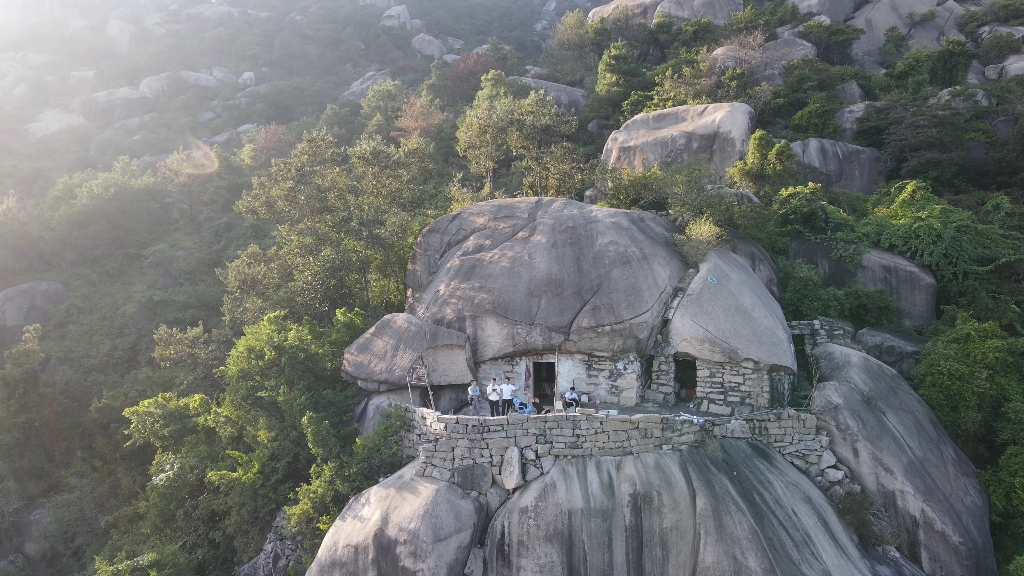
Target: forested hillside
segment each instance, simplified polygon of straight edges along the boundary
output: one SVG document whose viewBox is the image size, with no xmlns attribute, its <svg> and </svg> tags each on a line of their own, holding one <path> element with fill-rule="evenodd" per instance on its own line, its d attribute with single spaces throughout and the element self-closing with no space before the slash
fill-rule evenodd
<svg viewBox="0 0 1024 576">
<path fill-rule="evenodd" d="M 910 382 L 979 471 L 991 501 L 991 524 L 999 564 L 1007 575 L 1024 575 L 1024 153 L 1024 73 L 1016 74 L 1024 14 L 1021 0 L 995 0 L 952 17 L 963 34 L 926 45 L 904 29 L 889 28 L 873 66 L 852 50 L 864 31 L 781 2 L 753 3 L 718 24 L 702 15 L 679 23 L 660 16 L 649 23 L 622 10 L 591 20 L 580 7 L 528 1 L 410 0 L 396 25 L 381 25 L 387 5 L 252 0 L 221 4 L 117 8 L 116 26 L 68 28 L 43 20 L 0 39 L 0 290 L 40 280 L 59 281 L 68 296 L 5 350 L 0 378 L 0 574 L 235 574 L 258 553 L 280 509 L 306 563 L 347 500 L 397 468 L 400 417 L 387 415 L 375 433 L 359 437 L 353 414 L 364 394 L 339 374 L 344 348 L 383 316 L 406 308 L 405 271 L 417 235 L 431 220 L 474 203 L 507 196 L 556 196 L 663 213 L 681 226 L 680 247 L 690 260 L 719 245 L 731 229 L 756 240 L 778 265 L 785 319 L 838 318 L 855 325 L 912 333 L 886 292 L 831 285 L 816 266 L 790 257 L 794 241 L 825 242 L 850 263 L 873 246 L 930 269 L 938 283 L 938 321 L 918 334 L 930 339 Z M 721 173 L 707 157 L 645 170 L 610 166 L 600 158 L 610 133 L 638 114 L 721 101 L 747 103 L 757 115 L 747 155 Z M 871 195 L 841 188 L 829 172 L 801 161 L 791 142 L 838 139 L 877 150 L 881 176 Z M 781 58 L 765 47 L 783 37 L 813 44 L 817 57 Z"/>
</svg>

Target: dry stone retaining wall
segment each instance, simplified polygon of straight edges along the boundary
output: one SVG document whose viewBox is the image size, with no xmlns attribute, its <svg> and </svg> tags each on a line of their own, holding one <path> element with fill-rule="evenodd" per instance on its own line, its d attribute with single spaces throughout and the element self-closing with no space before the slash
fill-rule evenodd
<svg viewBox="0 0 1024 576">
<path fill-rule="evenodd" d="M 492 483 L 478 478 L 488 468 L 495 479 L 503 478 L 503 465 L 510 454 L 521 458 L 523 479 L 528 482 L 548 472 L 557 458 L 600 456 L 626 456 L 662 450 L 671 450 L 724 437 L 748 439 L 769 444 L 789 461 L 814 478 L 836 461 L 829 450 L 829 439 L 825 431 L 818 431 L 816 416 L 789 409 L 723 419 L 677 420 L 675 416 L 652 414 L 628 416 L 607 416 L 595 414 L 552 414 L 533 416 L 514 414 L 504 417 L 488 417 L 443 415 L 427 409 L 406 407 L 412 427 L 406 437 L 406 454 L 409 459 L 419 458 L 416 475 L 432 477 L 484 493 Z"/>
<path fill-rule="evenodd" d="M 809 354 L 818 346 L 829 343 L 833 343 L 844 346 L 858 348 L 854 343 L 854 330 L 832 319 L 820 316 L 817 320 L 803 321 L 792 321 L 787 323 L 794 336 L 804 336 L 804 349 Z"/>
<path fill-rule="evenodd" d="M 793 376 L 788 373 L 773 373 L 748 361 L 737 364 L 728 364 L 696 359 L 697 381 L 696 400 L 700 411 L 720 416 L 740 415 L 785 405 L 788 398 Z"/>
<path fill-rule="evenodd" d="M 654 356 L 651 374 L 651 383 L 649 389 L 645 391 L 645 400 L 670 405 L 676 404 L 677 392 L 675 380 L 675 362 L 672 356 L 660 356 Z"/>
</svg>

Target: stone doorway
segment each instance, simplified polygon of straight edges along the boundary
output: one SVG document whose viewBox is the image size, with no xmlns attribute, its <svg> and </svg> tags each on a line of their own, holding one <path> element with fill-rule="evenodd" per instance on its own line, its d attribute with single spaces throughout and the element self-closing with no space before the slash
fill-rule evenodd
<svg viewBox="0 0 1024 576">
<path fill-rule="evenodd" d="M 697 368 L 695 359 L 685 358 L 674 358 L 676 392 L 678 401 L 686 403 L 691 401 L 696 397 L 697 379 Z"/>
<path fill-rule="evenodd" d="M 533 380 L 533 394 L 539 400 L 551 404 L 555 398 L 556 380 L 556 371 L 554 362 L 532 362 Z"/>
</svg>

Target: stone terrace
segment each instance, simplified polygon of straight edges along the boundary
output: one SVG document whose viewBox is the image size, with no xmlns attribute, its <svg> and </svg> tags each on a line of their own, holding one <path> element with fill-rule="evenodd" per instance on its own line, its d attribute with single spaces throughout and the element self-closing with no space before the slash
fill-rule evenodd
<svg viewBox="0 0 1024 576">
<path fill-rule="evenodd" d="M 480 478 L 488 469 L 495 480 L 503 477 L 503 465 L 508 458 L 519 458 L 522 464 L 520 482 L 501 480 L 508 490 L 548 473 L 557 458 L 600 456 L 626 456 L 662 450 L 675 450 L 688 445 L 711 442 L 718 438 L 738 438 L 763 442 L 773 447 L 789 461 L 813 477 L 819 475 L 823 469 L 836 463 L 829 449 L 829 439 L 826 432 L 817 430 L 816 416 L 790 409 L 719 419 L 694 419 L 654 414 L 639 414 L 631 416 L 608 416 L 596 414 L 550 414 L 534 416 L 514 414 L 504 417 L 487 417 L 443 415 L 428 409 L 405 407 L 412 426 L 406 437 L 406 454 L 409 459 L 420 458 L 416 474 L 454 483 L 471 490 L 473 482 L 463 482 L 464 478 Z M 491 478 L 484 478 L 483 485 L 489 486 Z"/>
</svg>

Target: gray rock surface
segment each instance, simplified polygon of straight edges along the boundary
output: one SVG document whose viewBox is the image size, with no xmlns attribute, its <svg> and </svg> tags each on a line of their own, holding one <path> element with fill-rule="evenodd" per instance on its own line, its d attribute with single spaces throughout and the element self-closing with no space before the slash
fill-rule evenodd
<svg viewBox="0 0 1024 576">
<path fill-rule="evenodd" d="M 677 452 L 654 452 L 632 457 L 594 457 L 557 461 L 551 472 L 521 489 L 500 509 L 490 525 L 485 546 L 487 574 L 494 576 L 555 574 L 573 576 L 658 575 L 687 576 L 713 576 L 722 575 L 793 576 L 922 574 L 877 563 L 869 558 L 814 484 L 769 447 L 747 441 L 722 439 L 714 455 L 705 447 L 691 446 Z"/>
<path fill-rule="evenodd" d="M 130 118 L 144 115 L 154 110 L 155 104 L 153 98 L 141 91 L 130 88 L 120 88 L 96 93 L 84 98 L 78 99 L 73 106 L 73 111 L 79 113 L 89 122 L 96 125 L 105 126 Z"/>
<path fill-rule="evenodd" d="M 1024 54 L 1010 55 L 1002 64 L 1001 75 L 1001 79 L 1008 79 L 1018 75 L 1024 74 Z"/>
<path fill-rule="evenodd" d="M 412 45 L 413 49 L 422 54 L 430 56 L 436 60 L 440 59 L 447 54 L 447 50 L 441 41 L 424 33 L 422 33 L 412 38 Z"/>
<path fill-rule="evenodd" d="M 355 420 L 359 425 L 361 435 L 366 435 L 373 431 L 382 414 L 393 404 L 410 404 L 410 395 L 408 389 L 398 389 L 387 392 L 381 392 L 367 396 L 359 405 L 355 412 Z M 418 399 L 418 393 L 414 393 L 414 399 Z"/>
<path fill-rule="evenodd" d="M 75 112 L 71 112 L 61 109 L 53 109 L 41 113 L 36 116 L 31 123 L 24 126 L 25 131 L 34 139 L 38 139 L 72 129 L 88 127 L 89 124 L 85 117 Z"/>
<path fill-rule="evenodd" d="M 978 85 L 987 82 L 985 71 L 986 67 L 981 64 L 978 60 L 973 60 L 967 72 L 966 81 L 968 85 Z"/>
<path fill-rule="evenodd" d="M 454 476 L 453 483 L 463 489 L 477 492 L 483 495 L 487 494 L 492 484 L 492 473 L 489 465 L 477 463 L 477 464 L 464 465 L 456 467 L 453 471 Z"/>
<path fill-rule="evenodd" d="M 839 140 L 846 141 L 852 140 L 856 132 L 860 118 L 867 112 L 870 102 L 862 102 L 845 108 L 836 113 L 835 120 L 839 126 L 837 137 Z"/>
<path fill-rule="evenodd" d="M 379 25 L 382 26 L 410 29 L 410 16 L 406 5 L 399 5 L 388 9 L 382 16 Z"/>
<path fill-rule="evenodd" d="M 812 138 L 792 143 L 792 149 L 797 159 L 824 172 L 826 180 L 822 183 L 833 187 L 863 194 L 874 194 L 880 181 L 880 170 L 879 153 L 876 149 L 857 146 L 834 140 Z"/>
<path fill-rule="evenodd" d="M 913 371 L 919 363 L 919 354 L 929 340 L 916 336 L 886 331 L 874 328 L 865 328 L 856 333 L 855 341 L 863 347 L 865 353 L 878 360 L 897 371 L 903 378 L 908 379 Z"/>
<path fill-rule="evenodd" d="M 880 50 L 884 42 L 884 34 L 887 29 L 894 26 L 906 34 L 913 45 L 927 48 L 938 48 L 943 37 L 963 38 L 955 23 L 956 19 L 965 11 L 957 2 L 943 2 L 939 0 L 876 0 L 862 6 L 847 23 L 865 30 L 865 34 L 853 42 L 851 52 L 855 61 L 870 69 L 876 69 L 879 62 Z M 933 10 L 936 18 L 917 22 L 912 26 L 910 14 L 923 15 Z"/>
<path fill-rule="evenodd" d="M 784 367 L 796 372 L 796 362 L 791 333 L 779 304 L 748 265 L 736 255 L 721 248 L 709 253 L 687 290 L 668 326 L 668 342 L 679 353 L 719 362 L 735 362 L 750 360 L 769 367 Z"/>
<path fill-rule="evenodd" d="M 822 271 L 826 284 L 837 287 L 859 285 L 868 290 L 883 290 L 889 295 L 901 315 L 904 325 L 916 329 L 924 328 L 935 322 L 936 312 L 937 283 L 931 270 L 917 266 L 905 258 L 873 248 L 865 252 L 856 266 L 852 266 L 844 261 L 832 257 L 835 248 L 830 244 L 797 239 L 791 244 L 789 255 L 791 260 L 803 259 L 815 265 Z"/>
<path fill-rule="evenodd" d="M 743 10 L 743 0 L 666 0 L 659 5 L 656 11 L 656 16 L 661 15 L 676 23 L 680 23 L 696 19 L 701 16 L 711 19 L 716 25 L 723 25 L 730 20 L 733 14 Z"/>
<path fill-rule="evenodd" d="M 968 105 L 972 102 L 982 107 L 988 107 L 993 105 L 992 100 L 984 90 L 973 88 L 964 89 L 960 87 L 951 87 L 941 91 L 934 97 L 929 100 L 929 104 L 944 104 L 948 102 L 955 108 L 960 109 L 966 109 Z"/>
<path fill-rule="evenodd" d="M 282 509 L 276 517 L 260 551 L 254 558 L 239 569 L 239 576 L 287 576 L 293 564 L 298 567 L 299 546 L 287 528 L 287 513 Z"/>
<path fill-rule="evenodd" d="M 20 342 L 23 334 L 23 327 L 30 325 L 45 322 L 49 319 L 48 309 L 66 302 L 68 293 L 63 285 L 54 281 L 36 281 L 15 286 L 0 292 L 0 348 L 10 347 Z"/>
<path fill-rule="evenodd" d="M 415 462 L 379 484 L 361 493 L 349 502 L 328 532 L 306 576 L 462 576 L 473 547 L 486 527 L 486 504 L 482 496 L 466 492 L 450 483 L 413 475 Z"/>
<path fill-rule="evenodd" d="M 864 91 L 860 87 L 858 83 L 854 80 L 851 80 L 836 87 L 835 90 L 842 99 L 851 104 L 858 104 L 864 102 L 866 98 Z"/>
<path fill-rule="evenodd" d="M 582 112 L 588 101 L 588 97 L 585 90 L 574 88 L 564 85 L 537 79 L 525 77 L 513 76 L 508 78 L 509 80 L 524 83 L 530 86 L 532 90 L 537 90 L 543 92 L 554 100 L 559 107 L 567 110 L 571 110 L 578 115 Z"/>
<path fill-rule="evenodd" d="M 811 407 L 832 438 L 830 449 L 874 499 L 884 507 L 900 532 L 902 553 L 931 575 L 991 576 L 996 574 L 993 546 L 989 531 L 987 498 L 977 478 L 972 464 L 948 437 L 929 408 L 894 370 L 863 353 L 833 344 L 826 344 L 815 349 L 813 355 L 821 371 L 820 381 L 812 397 Z"/>
<path fill-rule="evenodd" d="M 720 103 L 715 104 L 676 107 L 635 116 L 610 135 L 603 150 L 602 159 L 608 165 L 614 167 L 628 166 L 636 170 L 647 170 L 660 163 L 666 165 L 679 165 L 692 158 L 707 157 L 722 172 L 746 154 L 748 141 L 754 130 L 754 111 L 745 103 Z"/>
<path fill-rule="evenodd" d="M 820 14 L 828 17 L 831 21 L 840 22 L 844 21 L 846 17 L 852 13 L 857 3 L 855 0 L 787 0 L 787 3 L 796 5 L 802 13 L 809 13 Z"/>
<path fill-rule="evenodd" d="M 424 366 L 427 370 L 427 378 L 431 386 L 467 384 L 472 380 L 472 360 L 467 334 L 431 324 L 409 314 L 396 313 L 385 316 L 346 349 L 342 371 L 344 376 L 356 382 L 364 389 L 372 391 L 386 391 L 407 387 L 409 371 L 413 366 Z"/>
<path fill-rule="evenodd" d="M 523 473 L 522 455 L 518 446 L 510 446 L 506 451 L 502 459 L 500 471 L 500 477 L 502 486 L 507 490 L 512 491 L 524 485 L 525 481 Z"/>
<path fill-rule="evenodd" d="M 723 247 L 737 256 L 746 263 L 776 300 L 781 300 L 781 289 L 777 275 L 777 268 L 769 255 L 761 246 L 741 233 L 730 230 L 725 243 Z"/>
<path fill-rule="evenodd" d="M 366 96 L 370 88 L 376 84 L 390 79 L 390 72 L 386 70 L 379 72 L 369 72 L 351 84 L 348 90 L 341 95 L 338 100 L 339 104 L 347 100 L 351 100 L 361 102 Z"/>
<path fill-rule="evenodd" d="M 644 212 L 601 208 L 569 200 L 546 198 L 521 198 L 484 202 L 443 217 L 426 226 L 416 244 L 405 281 L 411 296 L 408 313 L 434 324 L 469 335 L 475 363 L 539 351 L 583 352 L 595 355 L 616 357 L 630 353 L 647 354 L 660 327 L 661 317 L 686 266 L 672 239 L 679 229 L 658 216 Z"/>
<path fill-rule="evenodd" d="M 626 11 L 633 16 L 635 20 L 651 23 L 654 21 L 657 10 L 663 0 L 613 0 L 612 2 L 595 8 L 590 11 L 587 18 L 591 22 L 596 22 L 602 18 L 609 17 L 616 11 Z"/>
</svg>

